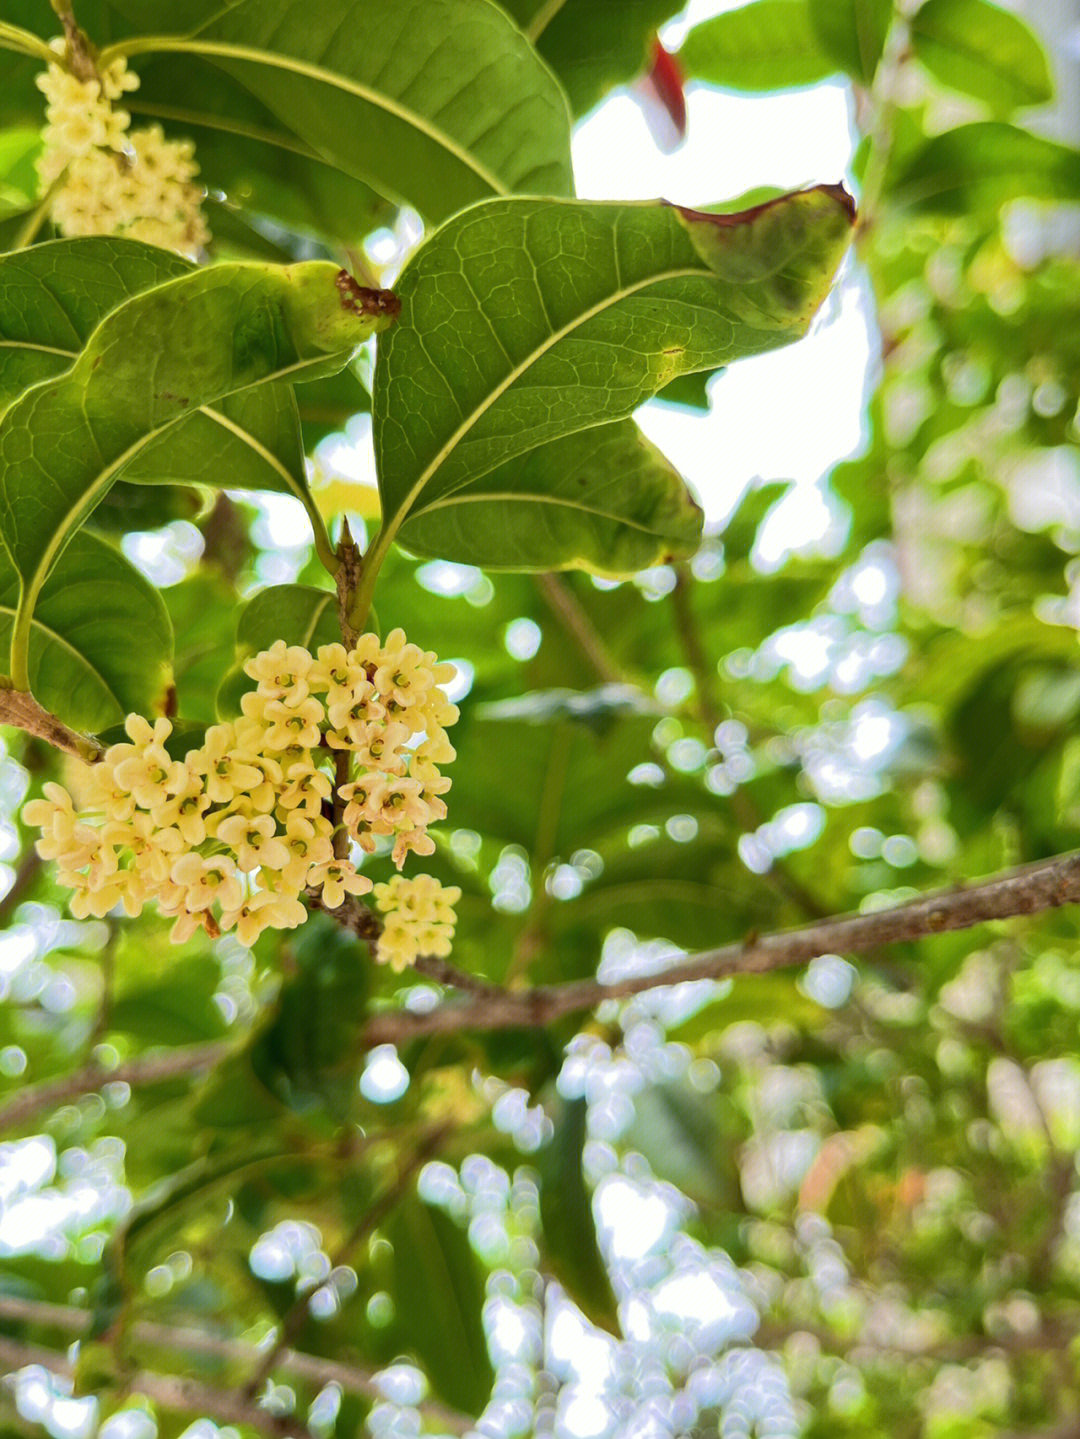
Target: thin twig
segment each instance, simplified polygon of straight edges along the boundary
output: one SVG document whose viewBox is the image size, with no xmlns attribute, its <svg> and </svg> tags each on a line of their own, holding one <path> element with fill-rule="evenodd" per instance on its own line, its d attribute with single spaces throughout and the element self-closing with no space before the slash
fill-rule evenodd
<svg viewBox="0 0 1080 1439">
<path fill-rule="evenodd" d="M 227 1362 L 247 1371 L 260 1356 L 255 1345 L 191 1327 L 176 1327 L 148 1320 L 135 1320 L 128 1333 L 132 1343 L 175 1354 L 198 1355 Z M 374 1370 L 296 1351 L 288 1347 L 279 1354 L 276 1364 L 279 1371 L 308 1381 L 320 1387 L 335 1382 L 343 1391 L 378 1400 L 384 1397 Z M 87 1310 L 14 1296 L 0 1296 L 0 1320 L 54 1329 L 76 1337 L 88 1331 L 93 1317 Z M 461 1433 L 471 1425 L 468 1418 L 434 1401 L 427 1401 L 419 1406 L 420 1411 L 449 1431 Z M 40 1362 L 35 1359 L 24 1359 L 24 1363 Z"/>
<path fill-rule="evenodd" d="M 682 564 L 675 567 L 676 581 L 670 595 L 677 637 L 695 684 L 698 715 L 708 734 L 708 744 L 714 744 L 716 732 L 722 722 L 723 714 L 716 688 L 716 671 L 707 656 L 690 598 L 692 587 L 689 566 Z M 808 917 L 821 919 L 827 916 L 828 911 L 789 870 L 780 860 L 774 859 L 763 877 Z M 740 829 L 747 834 L 757 830 L 764 819 L 751 797 L 737 786 L 728 797 L 731 813 Z"/>
<path fill-rule="evenodd" d="M 403 1043 L 421 1035 L 469 1030 L 480 1031 L 544 1026 L 564 1015 L 591 1009 L 605 1000 L 629 997 L 661 986 L 797 967 L 825 954 L 865 954 L 881 947 L 998 920 L 1036 913 L 1080 901 L 1080 851 L 1035 863 L 963 888 L 939 891 L 882 910 L 834 917 L 794 929 L 758 936 L 697 954 L 666 969 L 605 984 L 595 981 L 577 981 L 519 991 L 505 991 L 493 986 L 483 997 L 464 1000 L 451 999 L 426 1012 L 393 1011 L 373 1016 L 363 1027 L 364 1044 Z"/>
<path fill-rule="evenodd" d="M 66 1075 L 24 1088 L 0 1107 L 0 1129 L 19 1127 L 36 1114 L 100 1089 L 106 1084 L 123 1082 L 135 1087 L 158 1083 L 187 1074 L 193 1074 L 213 1068 L 231 1049 L 232 1041 L 215 1041 L 209 1043 L 140 1056 L 110 1069 L 94 1062 Z"/>
<path fill-rule="evenodd" d="M 215 1387 L 187 1377 L 146 1371 L 137 1371 L 124 1380 L 126 1391 L 143 1394 L 155 1404 L 171 1410 L 207 1416 L 228 1424 L 247 1424 L 279 1439 L 308 1439 L 309 1430 L 298 1420 L 276 1415 L 259 1404 L 241 1398 L 235 1390 Z M 35 1345 L 0 1337 L 0 1366 L 9 1372 L 31 1365 L 38 1365 L 63 1378 L 72 1378 L 73 1366 L 65 1354 Z"/>
<path fill-rule="evenodd" d="M 441 1125 L 425 1137 L 402 1165 L 394 1181 L 361 1216 L 331 1257 L 331 1267 L 335 1269 L 348 1263 L 359 1246 L 370 1237 L 378 1226 L 401 1200 L 417 1172 L 437 1151 L 450 1129 L 450 1125 Z M 309 1316 L 311 1291 L 307 1291 L 298 1298 L 283 1318 L 274 1344 L 262 1359 L 244 1389 L 244 1394 L 251 1399 L 262 1389 L 291 1343 L 300 1331 Z"/>
<path fill-rule="evenodd" d="M 542 573 L 534 577 L 535 587 L 565 630 L 576 643 L 603 683 L 626 683 L 626 677 L 595 625 L 574 594 L 558 574 Z"/>
</svg>

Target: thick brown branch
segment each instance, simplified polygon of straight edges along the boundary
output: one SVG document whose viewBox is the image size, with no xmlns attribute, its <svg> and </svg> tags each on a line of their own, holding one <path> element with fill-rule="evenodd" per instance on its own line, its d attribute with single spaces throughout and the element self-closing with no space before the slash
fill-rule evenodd
<svg viewBox="0 0 1080 1439">
<path fill-rule="evenodd" d="M 564 1015 L 592 1008 L 606 999 L 628 997 L 660 986 L 796 967 L 824 954 L 864 954 L 888 945 L 1080 902 L 1080 852 L 1051 858 L 964 888 L 936 892 L 886 909 L 831 918 L 798 928 L 752 938 L 692 956 L 666 969 L 608 984 L 584 980 L 520 991 L 489 990 L 480 998 L 448 1001 L 425 1013 L 394 1011 L 373 1016 L 364 1027 L 365 1044 L 402 1043 L 420 1035 L 467 1030 L 488 1030 L 543 1026 Z"/>
<path fill-rule="evenodd" d="M 125 1082 L 134 1086 L 151 1084 L 213 1068 L 225 1055 L 232 1045 L 227 1040 L 140 1056 L 111 1069 L 93 1063 L 69 1074 L 25 1088 L 0 1107 L 0 1130 L 21 1126 L 34 1115 L 99 1089 L 107 1083 Z"/>
</svg>

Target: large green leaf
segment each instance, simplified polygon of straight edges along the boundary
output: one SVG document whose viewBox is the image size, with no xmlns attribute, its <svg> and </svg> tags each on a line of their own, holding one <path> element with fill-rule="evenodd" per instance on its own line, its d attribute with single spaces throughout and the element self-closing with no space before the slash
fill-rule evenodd
<svg viewBox="0 0 1080 1439">
<path fill-rule="evenodd" d="M 74 728 L 91 731 L 101 730 L 133 711 L 146 715 L 164 713 L 172 677 L 172 628 L 162 600 L 155 588 L 109 543 L 85 532 L 74 537 L 42 589 L 31 627 L 28 668 L 31 687 L 39 702 Z M 9 644 L 18 602 L 18 577 L 6 556 L 0 550 L 0 645 Z"/>
<path fill-rule="evenodd" d="M 503 0 L 504 5 L 562 82 L 575 114 L 585 114 L 614 86 L 625 83 L 643 71 L 649 63 L 649 45 L 659 26 L 683 8 L 678 0 L 620 0 L 616 16 L 609 0 Z"/>
<path fill-rule="evenodd" d="M 584 1097 L 570 1101 L 560 1101 L 553 1136 L 537 1158 L 540 1177 L 540 1214 L 545 1262 L 573 1300 L 592 1322 L 620 1338 L 617 1304 L 608 1273 L 599 1249 L 591 1199 L 581 1167 L 586 1131 L 587 1103 Z"/>
<path fill-rule="evenodd" d="M 752 3 L 713 17 L 691 30 L 677 55 L 688 77 L 736 90 L 769 91 L 813 84 L 833 74 L 837 67 L 835 59 L 822 51 L 805 0 L 756 0 Z"/>
<path fill-rule="evenodd" d="M 122 472 L 162 434 L 186 421 L 193 410 L 256 384 L 333 372 L 383 320 L 357 313 L 338 288 L 338 270 L 330 263 L 313 262 L 292 267 L 225 265 L 185 275 L 128 300 L 101 321 L 69 373 L 31 388 L 6 411 L 0 424 L 0 533 L 21 580 L 19 614 L 12 641 L 12 677 L 19 688 L 26 687 L 26 648 L 31 617 L 44 580 L 67 541 Z"/>
<path fill-rule="evenodd" d="M 396 1207 L 383 1232 L 393 1247 L 393 1301 L 402 1344 L 417 1354 L 437 1394 L 448 1403 L 465 1412 L 478 1415 L 487 1402 L 495 1381 L 481 1319 L 484 1296 L 484 1275 L 465 1234 L 444 1211 L 411 1195 Z"/>
<path fill-rule="evenodd" d="M 221 73 L 221 84 L 240 87 L 262 101 L 295 138 L 338 169 L 437 221 L 470 201 L 520 190 L 558 194 L 570 192 L 569 118 L 559 85 L 522 35 L 498 6 L 473 0 L 319 0 L 239 0 L 191 32 L 168 23 L 166 32 L 130 38 L 104 50 L 103 61 L 123 52 L 144 69 L 141 57 L 158 54 L 168 58 L 148 70 L 148 85 L 157 104 L 170 103 L 175 121 L 182 122 L 192 75 L 208 64 Z M 202 112 L 191 120 L 230 129 L 226 98 L 219 119 Z"/>
<path fill-rule="evenodd" d="M 910 19 L 912 47 L 921 62 L 942 84 L 987 102 L 997 114 L 1006 114 L 1020 106 L 1045 104 L 1052 98 L 1053 88 L 1044 53 L 1034 33 L 1017 17 L 986 0 L 927 0 Z"/>
<path fill-rule="evenodd" d="M 59 375 L 71 368 L 98 323 L 127 299 L 193 271 L 191 264 L 168 252 L 128 239 L 97 237 L 47 243 L 0 257 L 0 412 L 31 385 Z M 308 492 L 295 401 L 291 385 L 281 382 L 226 396 L 196 412 L 140 449 L 119 471 L 125 481 L 143 483 L 200 483 L 219 486 L 225 476 L 230 488 L 278 490 L 299 498 L 315 524 L 318 518 Z M 139 528 L 135 519 L 127 528 Z"/>
<path fill-rule="evenodd" d="M 447 556 L 490 569 L 539 570 L 582 568 L 598 573 L 629 574 L 695 551 L 700 538 L 702 515 L 678 472 L 629 419 L 559 438 L 412 513 L 398 534 L 402 544 L 422 555 Z"/>
<path fill-rule="evenodd" d="M 384 518 L 364 579 L 369 589 L 382 556 L 406 519 L 482 479 L 520 455 L 569 434 L 620 419 L 676 376 L 774 348 L 803 334 L 827 291 L 849 237 L 853 210 L 844 191 L 826 186 L 787 196 L 740 214 L 712 215 L 656 204 L 589 204 L 513 199 L 479 204 L 448 223 L 421 248 L 399 278 L 403 322 L 380 349 L 373 398 L 374 438 Z M 565 534 L 549 565 L 568 563 Z M 592 486 L 579 487 L 581 504 L 593 503 Z"/>
<path fill-rule="evenodd" d="M 1023 197 L 1070 201 L 1080 200 L 1080 151 L 1002 122 L 987 121 L 960 126 L 934 136 L 903 163 L 889 181 L 889 197 L 895 203 L 924 211 L 953 214 L 974 210 L 995 210 L 1008 200 Z"/>
<path fill-rule="evenodd" d="M 893 11 L 893 0 L 807 0 L 810 19 L 820 47 L 850 76 L 866 86 L 872 81 L 882 54 Z"/>
</svg>

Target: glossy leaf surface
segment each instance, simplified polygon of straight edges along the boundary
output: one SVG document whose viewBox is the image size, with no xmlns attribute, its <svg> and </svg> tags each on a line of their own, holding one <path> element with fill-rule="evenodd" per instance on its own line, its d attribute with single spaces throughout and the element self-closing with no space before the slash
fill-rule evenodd
<svg viewBox="0 0 1080 1439">
<path fill-rule="evenodd" d="M 146 715 L 163 714 L 172 677 L 172 628 L 162 599 L 155 587 L 110 544 L 90 534 L 78 534 L 67 548 L 42 589 L 29 636 L 29 683 L 39 702 L 74 728 L 97 732 L 133 711 Z M 18 576 L 0 551 L 0 646 L 9 645 L 18 604 Z"/>
<path fill-rule="evenodd" d="M 187 275 L 139 295 L 110 313 L 92 335 L 69 373 L 35 387 L 8 409 L 0 423 L 0 532 L 22 582 L 19 620 L 13 635 L 12 670 L 21 683 L 26 633 L 40 588 L 64 545 L 125 467 L 163 433 L 184 422 L 191 410 L 258 383 L 330 372 L 344 364 L 355 345 L 371 331 L 372 323 L 342 308 L 334 266 L 317 262 L 292 268 L 226 265 Z"/>
<path fill-rule="evenodd" d="M 377 547 L 383 551 L 405 520 L 425 515 L 467 486 L 478 495 L 500 465 L 562 436 L 623 418 L 674 377 L 773 348 L 803 334 L 828 288 L 849 238 L 852 210 L 843 192 L 825 187 L 785 197 L 741 215 L 715 216 L 656 205 L 555 204 L 528 200 L 495 201 L 475 207 L 447 224 L 420 250 L 398 281 L 403 321 L 379 352 L 373 400 L 374 438 L 385 519 Z M 564 550 L 532 556 L 554 569 L 577 558 Z M 586 484 L 578 499 L 591 504 L 592 489 Z"/>
<path fill-rule="evenodd" d="M 147 70 L 155 99 L 183 111 L 190 65 L 202 60 L 222 77 L 219 83 L 253 95 L 307 148 L 341 171 L 436 220 L 473 201 L 518 190 L 566 195 L 571 190 L 568 117 L 559 85 L 499 7 L 467 0 L 324 0 L 315 8 L 304 0 L 241 0 L 189 32 L 173 27 L 121 43 L 129 55 L 184 55 L 183 66 L 168 57 Z M 220 120 L 204 111 L 191 119 L 229 129 L 228 96 L 218 101 Z M 149 15 L 146 29 L 154 30 L 158 15 Z"/>
</svg>

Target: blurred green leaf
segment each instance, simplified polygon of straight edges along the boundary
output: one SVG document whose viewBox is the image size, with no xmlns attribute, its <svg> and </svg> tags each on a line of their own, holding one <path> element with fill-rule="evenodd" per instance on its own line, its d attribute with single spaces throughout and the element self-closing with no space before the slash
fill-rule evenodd
<svg viewBox="0 0 1080 1439">
<path fill-rule="evenodd" d="M 893 14 L 893 0 L 806 0 L 812 27 L 822 50 L 854 79 L 864 85 L 871 84 L 882 54 Z"/>
<path fill-rule="evenodd" d="M 1006 115 L 1018 107 L 1045 104 L 1052 98 L 1053 88 L 1045 55 L 1033 31 L 1018 17 L 988 0 L 925 0 L 910 20 L 911 43 L 919 60 L 943 85 L 986 102 L 996 114 Z"/>
<path fill-rule="evenodd" d="M 396 1314 L 394 1331 L 403 1347 L 416 1354 L 436 1393 L 447 1403 L 468 1414 L 479 1415 L 491 1395 L 494 1378 L 482 1321 L 484 1274 L 465 1234 L 444 1211 L 411 1195 L 396 1206 L 383 1231 L 393 1247 L 392 1297 Z"/>
<path fill-rule="evenodd" d="M 689 78 L 732 89 L 750 91 L 772 91 L 815 84 L 833 74 L 838 65 L 835 57 L 822 48 L 806 0 L 755 0 L 751 3 L 724 12 L 698 24 L 689 32 L 677 55 Z"/>
<path fill-rule="evenodd" d="M 554 1134 L 536 1158 L 540 1176 L 540 1213 L 544 1262 L 590 1321 L 617 1337 L 621 1337 L 616 1300 L 598 1244 L 591 1198 L 582 1171 L 582 1156 L 586 1133 L 587 1103 L 582 1097 L 571 1101 L 560 1101 L 554 1119 Z"/>
</svg>

